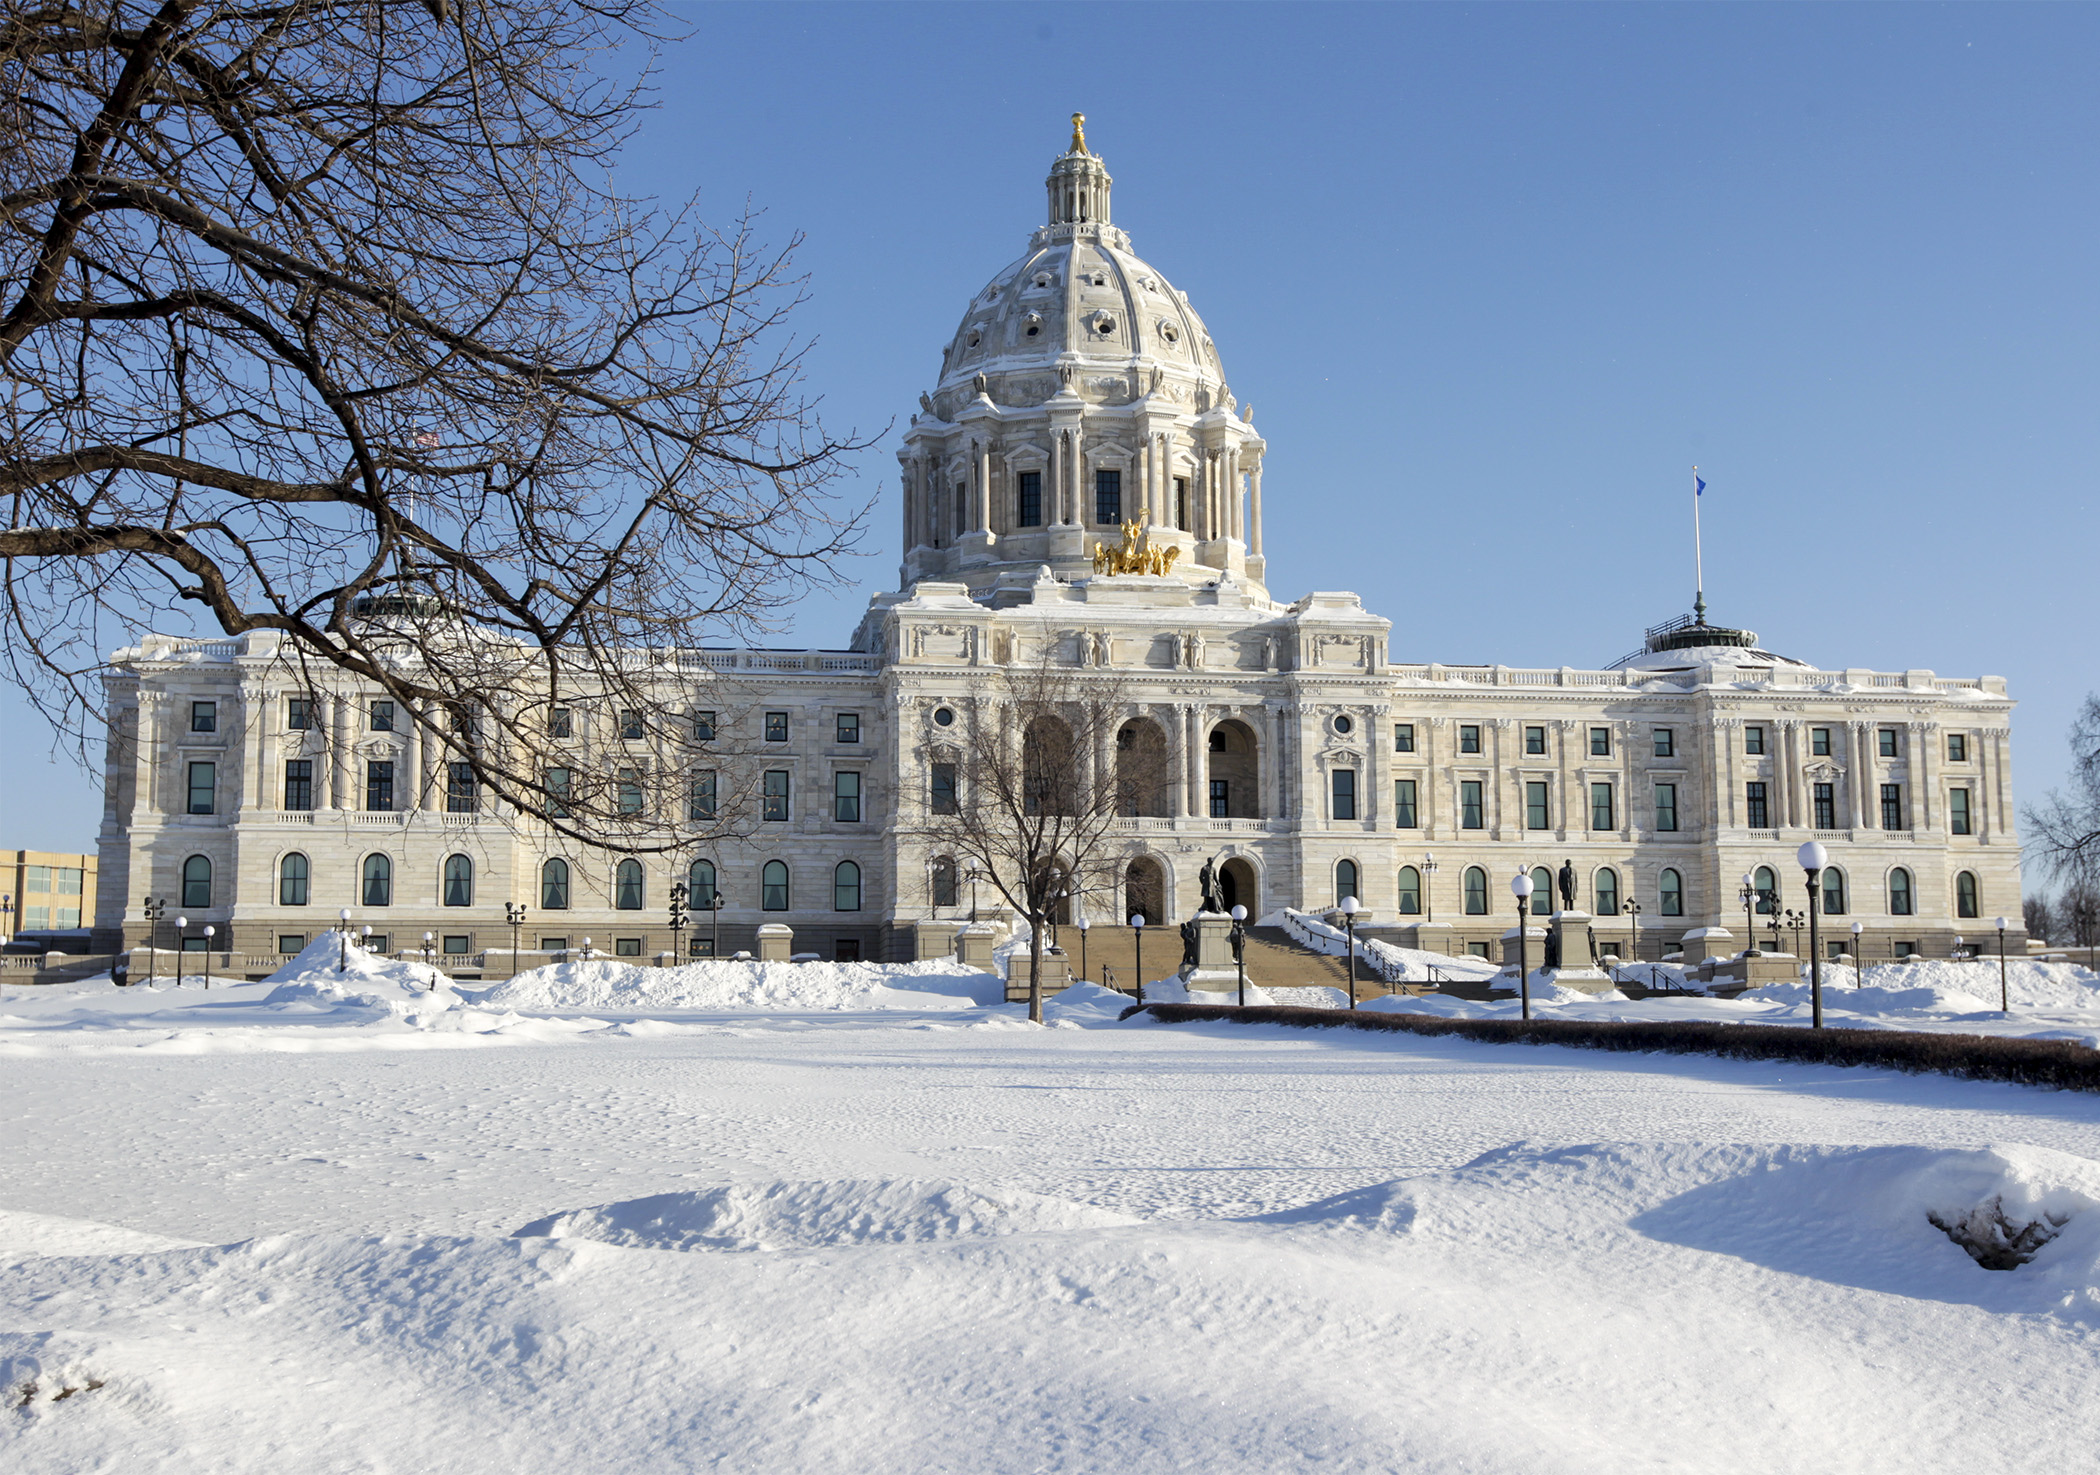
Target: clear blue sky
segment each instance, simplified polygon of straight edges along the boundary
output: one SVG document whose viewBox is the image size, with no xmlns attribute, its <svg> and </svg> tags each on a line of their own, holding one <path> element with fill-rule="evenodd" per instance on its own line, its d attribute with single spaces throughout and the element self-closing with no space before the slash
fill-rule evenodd
<svg viewBox="0 0 2100 1475">
<path fill-rule="evenodd" d="M 661 108 L 629 156 L 626 188 L 677 195 L 697 187 L 718 219 L 751 198 L 776 236 L 804 232 L 812 379 L 833 424 L 893 432 L 863 460 L 862 488 L 884 502 L 849 594 L 810 603 L 780 643 L 843 644 L 869 591 L 891 586 L 897 565 L 894 443 L 971 293 L 1019 252 L 1042 210 L 1042 178 L 1078 108 L 1115 179 L 1115 219 L 1208 320 L 1232 385 L 1269 441 L 1265 487 L 1271 592 L 1350 588 L 1395 622 L 1394 658 L 1596 666 L 1637 647 L 1642 626 L 1685 612 L 1692 597 L 1686 479 L 1695 461 L 1706 474 L 1707 590 L 1713 613 L 1812 663 L 2007 676 L 2018 699 L 2015 776 L 2026 799 L 2061 780 L 2070 713 L 2100 679 L 2094 578 L 2100 317 L 2100 9 L 2087 6 L 867 6 L 686 7 L 694 33 L 664 55 Z M 11 700 L 1 709 L 10 761 L 0 844 L 91 847 L 100 803 Z"/>
</svg>

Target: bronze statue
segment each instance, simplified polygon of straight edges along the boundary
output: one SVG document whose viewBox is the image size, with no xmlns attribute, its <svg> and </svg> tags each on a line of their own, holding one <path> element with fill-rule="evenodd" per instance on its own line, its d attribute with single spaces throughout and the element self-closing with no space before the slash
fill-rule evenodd
<svg viewBox="0 0 2100 1475">
<path fill-rule="evenodd" d="M 1073 133 L 1070 153 L 1086 155 L 1089 151 L 1086 145 L 1083 129 L 1086 116 L 1081 112 L 1076 112 L 1071 115 Z"/>
<path fill-rule="evenodd" d="M 1199 886 L 1202 898 L 1201 906 L 1204 911 L 1222 915 L 1226 912 L 1217 870 L 1213 862 L 1206 860 L 1199 872 Z"/>
<path fill-rule="evenodd" d="M 1558 887 L 1562 901 L 1562 910 L 1571 911 L 1575 909 L 1576 891 L 1576 876 L 1571 859 L 1565 859 L 1558 875 Z"/>
</svg>

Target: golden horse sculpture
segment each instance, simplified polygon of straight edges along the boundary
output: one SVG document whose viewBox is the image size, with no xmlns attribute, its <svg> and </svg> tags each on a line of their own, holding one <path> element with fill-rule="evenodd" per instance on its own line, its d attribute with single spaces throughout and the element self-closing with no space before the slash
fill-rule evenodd
<svg viewBox="0 0 2100 1475">
<path fill-rule="evenodd" d="M 1097 575 L 1142 574 L 1162 576 L 1170 572 L 1181 551 L 1178 547 L 1152 547 L 1139 522 L 1127 521 L 1122 524 L 1123 541 L 1121 547 L 1113 547 L 1105 540 L 1098 541 L 1091 559 Z"/>
</svg>

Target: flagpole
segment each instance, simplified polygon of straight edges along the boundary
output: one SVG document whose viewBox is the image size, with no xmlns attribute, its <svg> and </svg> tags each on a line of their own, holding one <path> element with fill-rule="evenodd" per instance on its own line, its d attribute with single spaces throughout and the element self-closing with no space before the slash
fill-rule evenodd
<svg viewBox="0 0 2100 1475">
<path fill-rule="evenodd" d="M 1694 489 L 1695 564 L 1695 617 L 1698 624 L 1704 625 L 1706 608 L 1703 596 L 1703 547 L 1700 523 L 1700 493 L 1703 487 L 1696 465 L 1693 469 Z"/>
</svg>

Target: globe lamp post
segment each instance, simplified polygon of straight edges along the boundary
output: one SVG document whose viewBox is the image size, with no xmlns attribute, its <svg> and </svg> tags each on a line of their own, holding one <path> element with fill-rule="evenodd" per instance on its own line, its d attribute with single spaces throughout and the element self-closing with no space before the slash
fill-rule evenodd
<svg viewBox="0 0 2100 1475">
<path fill-rule="evenodd" d="M 216 931 L 215 926 L 207 925 L 203 930 L 205 941 L 205 964 L 203 976 L 203 985 L 206 991 L 209 991 L 211 943 Z"/>
<path fill-rule="evenodd" d="M 1997 933 L 2001 978 L 2001 1013 L 2009 1013 L 2009 983 L 2006 958 L 2006 934 L 2009 920 L 2001 915 L 1994 920 Z"/>
<path fill-rule="evenodd" d="M 175 986 L 179 989 L 182 985 L 186 931 L 188 923 L 186 916 L 178 916 L 176 923 L 178 931 L 177 944 L 177 969 Z"/>
<path fill-rule="evenodd" d="M 347 940 L 350 930 L 349 925 L 351 918 L 350 908 L 345 907 L 339 913 L 339 956 L 338 971 L 339 975 L 346 971 L 347 953 Z"/>
<path fill-rule="evenodd" d="M 1087 961 L 1087 937 L 1091 923 L 1083 913 L 1076 924 L 1078 930 L 1080 934 L 1082 956 L 1080 974 L 1082 980 L 1088 980 Z"/>
<path fill-rule="evenodd" d="M 1855 972 L 1855 988 L 1863 987 L 1865 966 L 1863 952 L 1863 923 L 1856 921 L 1849 927 L 1853 940 L 1853 952 Z"/>
<path fill-rule="evenodd" d="M 1796 857 L 1806 873 L 1811 964 L 1812 1028 L 1823 1028 L 1821 982 L 1821 948 L 1818 928 L 1821 871 L 1828 865 L 1827 849 L 1819 842 L 1811 840 L 1800 847 Z"/>
<path fill-rule="evenodd" d="M 1357 1005 L 1354 933 L 1354 918 L 1359 908 L 1358 899 L 1352 895 L 1343 897 L 1339 907 L 1343 914 L 1347 939 L 1349 1009 L 1355 1010 Z"/>
<path fill-rule="evenodd" d="M 1133 930 L 1135 957 L 1135 999 L 1142 1006 L 1144 987 L 1142 959 L 1142 935 L 1147 919 L 1140 913 L 1131 915 L 1130 924 Z"/>
<path fill-rule="evenodd" d="M 1517 904 L 1517 964 L 1520 982 L 1521 1016 L 1527 1023 L 1531 1018 L 1528 985 L 1528 968 L 1526 942 L 1528 901 L 1535 887 L 1527 871 L 1520 870 L 1508 884 Z"/>
<path fill-rule="evenodd" d="M 1236 904 L 1230 911 L 1233 922 L 1231 939 L 1238 975 L 1238 1003 L 1241 1008 L 1246 1007 L 1246 984 L 1244 962 L 1244 949 L 1245 937 L 1244 924 L 1247 914 L 1246 906 Z"/>
</svg>

